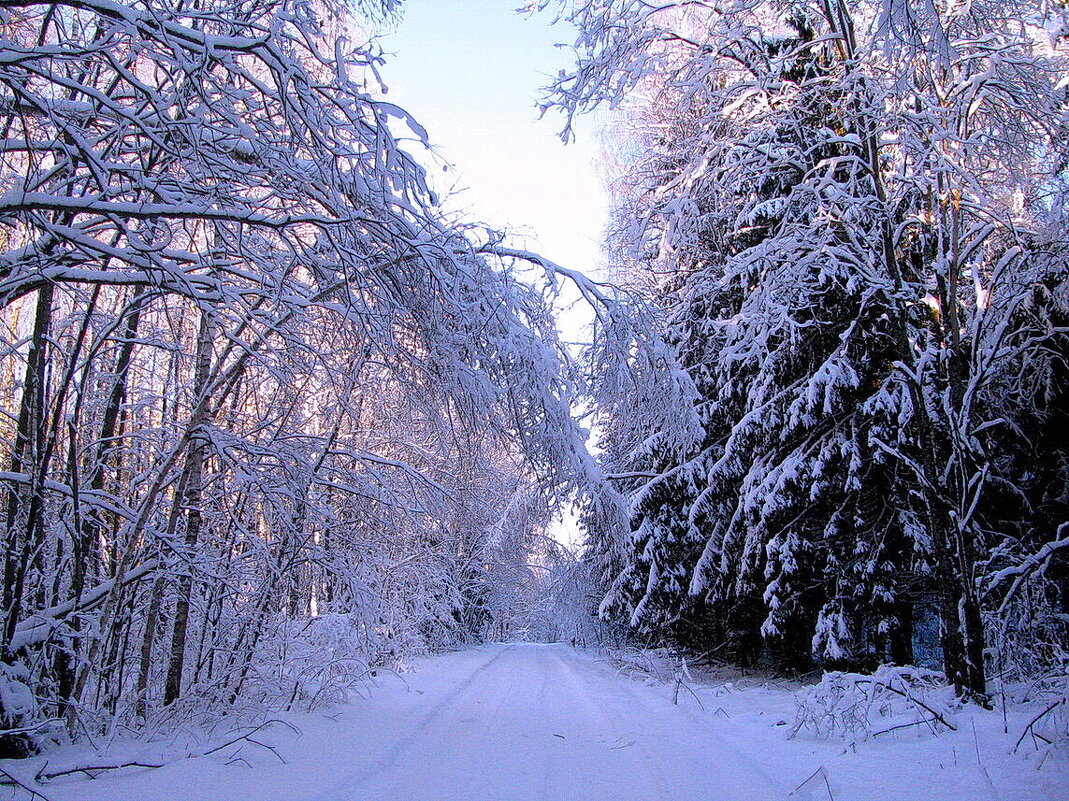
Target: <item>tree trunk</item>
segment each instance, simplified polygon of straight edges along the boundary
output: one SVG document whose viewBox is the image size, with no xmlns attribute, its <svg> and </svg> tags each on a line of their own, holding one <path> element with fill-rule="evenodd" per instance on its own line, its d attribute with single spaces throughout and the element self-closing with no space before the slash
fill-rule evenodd
<svg viewBox="0 0 1069 801">
<path fill-rule="evenodd" d="M 146 613 L 145 624 L 140 654 L 138 677 L 136 687 L 136 714 L 143 719 L 147 712 L 147 694 L 152 665 L 152 655 L 155 642 L 158 620 L 162 607 L 162 599 L 165 582 L 164 577 L 159 577 L 154 581 L 149 606 Z"/>
<path fill-rule="evenodd" d="M 43 446 L 46 413 L 45 406 L 48 341 L 52 318 L 53 290 L 50 284 L 39 291 L 31 341 L 28 350 L 24 385 L 10 467 L 13 473 L 28 473 L 29 481 L 25 485 L 13 484 L 8 493 L 3 588 L 3 611 L 4 615 L 3 644 L 5 651 L 12 638 L 21 613 L 25 579 L 39 526 L 39 517 L 44 478 L 41 474 L 39 462 Z"/>
<path fill-rule="evenodd" d="M 183 480 L 186 490 L 176 501 L 183 504 L 186 510 L 186 529 L 184 543 L 188 558 L 192 559 L 198 542 L 202 523 L 202 503 L 204 468 L 208 452 L 205 427 L 206 420 L 195 421 L 185 466 Z M 180 697 L 185 660 L 186 641 L 193 584 L 192 566 L 187 566 L 179 578 L 164 698 L 164 706 L 170 705 Z M 202 312 L 197 340 L 193 399 L 196 406 L 200 406 L 204 395 L 207 391 L 211 367 L 213 326 L 207 312 Z"/>
<path fill-rule="evenodd" d="M 910 600 L 900 600 L 895 603 L 895 612 L 896 624 L 888 634 L 888 655 L 892 663 L 898 665 L 913 665 L 915 660 L 913 646 L 914 622 L 914 603 Z"/>
</svg>

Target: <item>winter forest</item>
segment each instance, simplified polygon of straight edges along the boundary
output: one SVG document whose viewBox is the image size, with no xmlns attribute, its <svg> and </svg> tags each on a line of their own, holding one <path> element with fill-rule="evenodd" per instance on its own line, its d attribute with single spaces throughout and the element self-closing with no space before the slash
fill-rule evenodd
<svg viewBox="0 0 1069 801">
<path fill-rule="evenodd" d="M 975 715 L 1037 754 L 1022 770 L 1061 767 L 1053 786 L 1069 793 L 1069 8 L 1064 0 L 539 0 L 516 13 L 553 20 L 570 66 L 547 79 L 539 103 L 566 141 L 591 111 L 604 121 L 610 229 L 589 234 L 603 241 L 608 268 L 563 263 L 445 205 L 430 174 L 434 132 L 389 97 L 391 63 L 375 34 L 406 14 L 400 0 L 0 0 L 0 768 L 0 792 L 54 799 L 45 767 L 21 774 L 18 765 L 62 749 L 262 728 L 269 716 L 333 708 L 424 656 L 522 640 L 612 651 L 627 665 L 666 663 L 675 705 L 703 698 L 690 669 L 732 669 L 808 686 L 790 735 L 858 733 L 840 706 L 859 686 L 877 686 L 921 716 L 900 726 L 958 731 L 947 709 Z M 555 534 L 561 514 L 576 517 L 582 541 L 567 545 Z M 794 798 L 862 798 L 824 776 L 819 793 Z M 561 326 L 576 313 L 583 319 L 580 342 Z"/>
</svg>

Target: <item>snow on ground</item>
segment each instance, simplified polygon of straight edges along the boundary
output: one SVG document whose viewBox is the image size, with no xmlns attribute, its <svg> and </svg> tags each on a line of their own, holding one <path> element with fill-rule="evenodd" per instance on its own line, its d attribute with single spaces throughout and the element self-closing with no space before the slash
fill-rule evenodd
<svg viewBox="0 0 1069 801">
<path fill-rule="evenodd" d="M 843 742 L 787 737 L 796 707 L 790 688 L 775 685 L 689 684 L 694 693 L 674 683 L 639 681 L 633 667 L 559 645 L 491 645 L 423 660 L 402 679 L 383 677 L 371 696 L 323 713 L 284 716 L 297 730 L 274 724 L 255 736 L 272 750 L 246 742 L 227 747 L 210 756 L 181 760 L 159 769 L 109 772 L 92 781 L 83 777 L 56 779 L 41 789 L 49 801 L 534 801 L 958 801 L 1069 800 L 1069 757 L 1045 758 L 1009 753 L 1027 720 L 1022 711 L 1010 716 L 1010 735 L 1003 734 L 1001 713 L 962 710 L 956 717 L 958 730 L 935 737 L 919 726 L 847 747 Z M 23 777 L 35 775 L 44 757 L 0 766 Z M 70 749 L 48 755 L 52 767 L 87 756 Z M 0 799 L 29 797 L 4 788 Z"/>
</svg>

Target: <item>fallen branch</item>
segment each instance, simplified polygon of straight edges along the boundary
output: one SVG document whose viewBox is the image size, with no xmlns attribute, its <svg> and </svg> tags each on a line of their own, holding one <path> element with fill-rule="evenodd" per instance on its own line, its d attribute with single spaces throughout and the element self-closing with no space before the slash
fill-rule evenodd
<svg viewBox="0 0 1069 801">
<path fill-rule="evenodd" d="M 35 788 L 29 785 L 7 770 L 0 767 L 0 774 L 8 778 L 0 783 L 4 785 L 14 785 L 30 793 L 30 797 L 29 801 L 34 801 L 34 799 L 41 799 L 41 801 L 50 801 L 50 799 Z"/>
<path fill-rule="evenodd" d="M 60 777 L 81 773 L 86 774 L 90 779 L 94 779 L 101 773 L 128 768 L 142 768 L 153 769 L 163 767 L 167 762 L 144 762 L 133 761 L 120 764 L 79 766 L 50 773 L 44 772 L 47 767 L 47 762 L 34 778 L 39 783 L 44 783 Z"/>
<path fill-rule="evenodd" d="M 883 730 L 873 733 L 871 737 L 876 737 L 898 730 L 924 724 L 928 724 L 930 728 L 934 720 L 924 719 L 895 725 Z"/>
<path fill-rule="evenodd" d="M 149 762 L 135 761 L 113 764 L 79 766 L 46 773 L 47 762 L 34 778 L 37 783 L 45 783 L 61 777 L 81 773 L 94 779 L 101 773 L 132 768 L 151 769 L 160 768 L 177 760 L 170 762 Z M 254 738 L 257 733 L 275 724 L 279 724 L 288 728 L 296 734 L 300 734 L 299 729 L 284 720 L 272 719 L 261 724 L 250 731 L 204 751 L 188 755 L 187 760 L 207 756 L 239 743 L 248 742 L 270 751 L 281 763 L 286 764 L 284 759 L 275 748 Z"/>
<path fill-rule="evenodd" d="M 1026 736 L 1031 732 L 1033 740 L 1038 737 L 1049 745 L 1053 743 L 1047 738 L 1034 731 L 1034 726 L 1047 715 L 1059 706 L 1065 704 L 1068 699 L 1064 697 L 1052 703 L 1045 709 L 1034 717 L 1025 728 L 1014 746 L 1013 753 L 1016 753 L 1020 745 Z"/>
</svg>

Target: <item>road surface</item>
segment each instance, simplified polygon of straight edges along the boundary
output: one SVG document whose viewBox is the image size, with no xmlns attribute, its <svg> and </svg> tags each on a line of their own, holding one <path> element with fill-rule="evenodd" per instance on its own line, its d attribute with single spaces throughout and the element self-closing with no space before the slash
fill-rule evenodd
<svg viewBox="0 0 1069 801">
<path fill-rule="evenodd" d="M 211 757 L 180 760 L 159 770 L 113 772 L 93 782 L 80 778 L 52 782 L 46 790 L 51 801 L 471 801 L 780 801 L 791 791 L 766 775 L 760 756 L 708 726 L 708 717 L 672 704 L 668 687 L 648 686 L 621 676 L 606 660 L 564 646 L 520 643 L 488 646 L 433 658 L 404 679 L 385 678 L 369 697 L 333 711 L 296 718 L 300 736 L 280 726 L 257 735 L 279 754 L 248 744 Z"/>
<path fill-rule="evenodd" d="M 568 648 L 530 643 L 488 647 L 454 658 L 456 680 L 419 699 L 388 725 L 391 730 L 366 758 L 314 798 L 318 801 L 394 801 L 409 799 L 475 801 L 691 801 L 708 798 L 741 801 L 776 799 L 786 795 L 764 772 L 760 761 L 733 742 L 712 735 L 711 731 L 659 693 L 617 675 L 610 665 Z"/>
<path fill-rule="evenodd" d="M 255 736 L 264 744 L 237 743 L 210 756 L 176 760 L 159 769 L 110 771 L 91 781 L 82 776 L 56 780 L 41 789 L 47 801 L 904 801 L 1062 801 L 1069 797 L 1069 758 L 1037 753 L 1013 754 L 1013 742 L 1033 712 L 1011 711 L 1007 735 L 1000 715 L 973 708 L 959 711 L 958 730 L 935 737 L 919 725 L 859 743 L 786 736 L 796 699 L 788 686 L 715 684 L 681 692 L 676 706 L 671 685 L 633 681 L 603 657 L 557 645 L 510 644 L 487 646 L 426 659 L 401 678 L 382 673 L 367 697 L 329 710 L 284 716 L 297 730 L 276 724 Z M 62 750 L 10 767 L 32 777 L 46 759 L 52 770 L 70 764 L 99 764 L 100 755 Z M 109 758 L 126 761 L 159 746 L 133 746 L 127 757 L 115 746 Z M 0 787 L 0 801 L 20 797 Z"/>
</svg>

